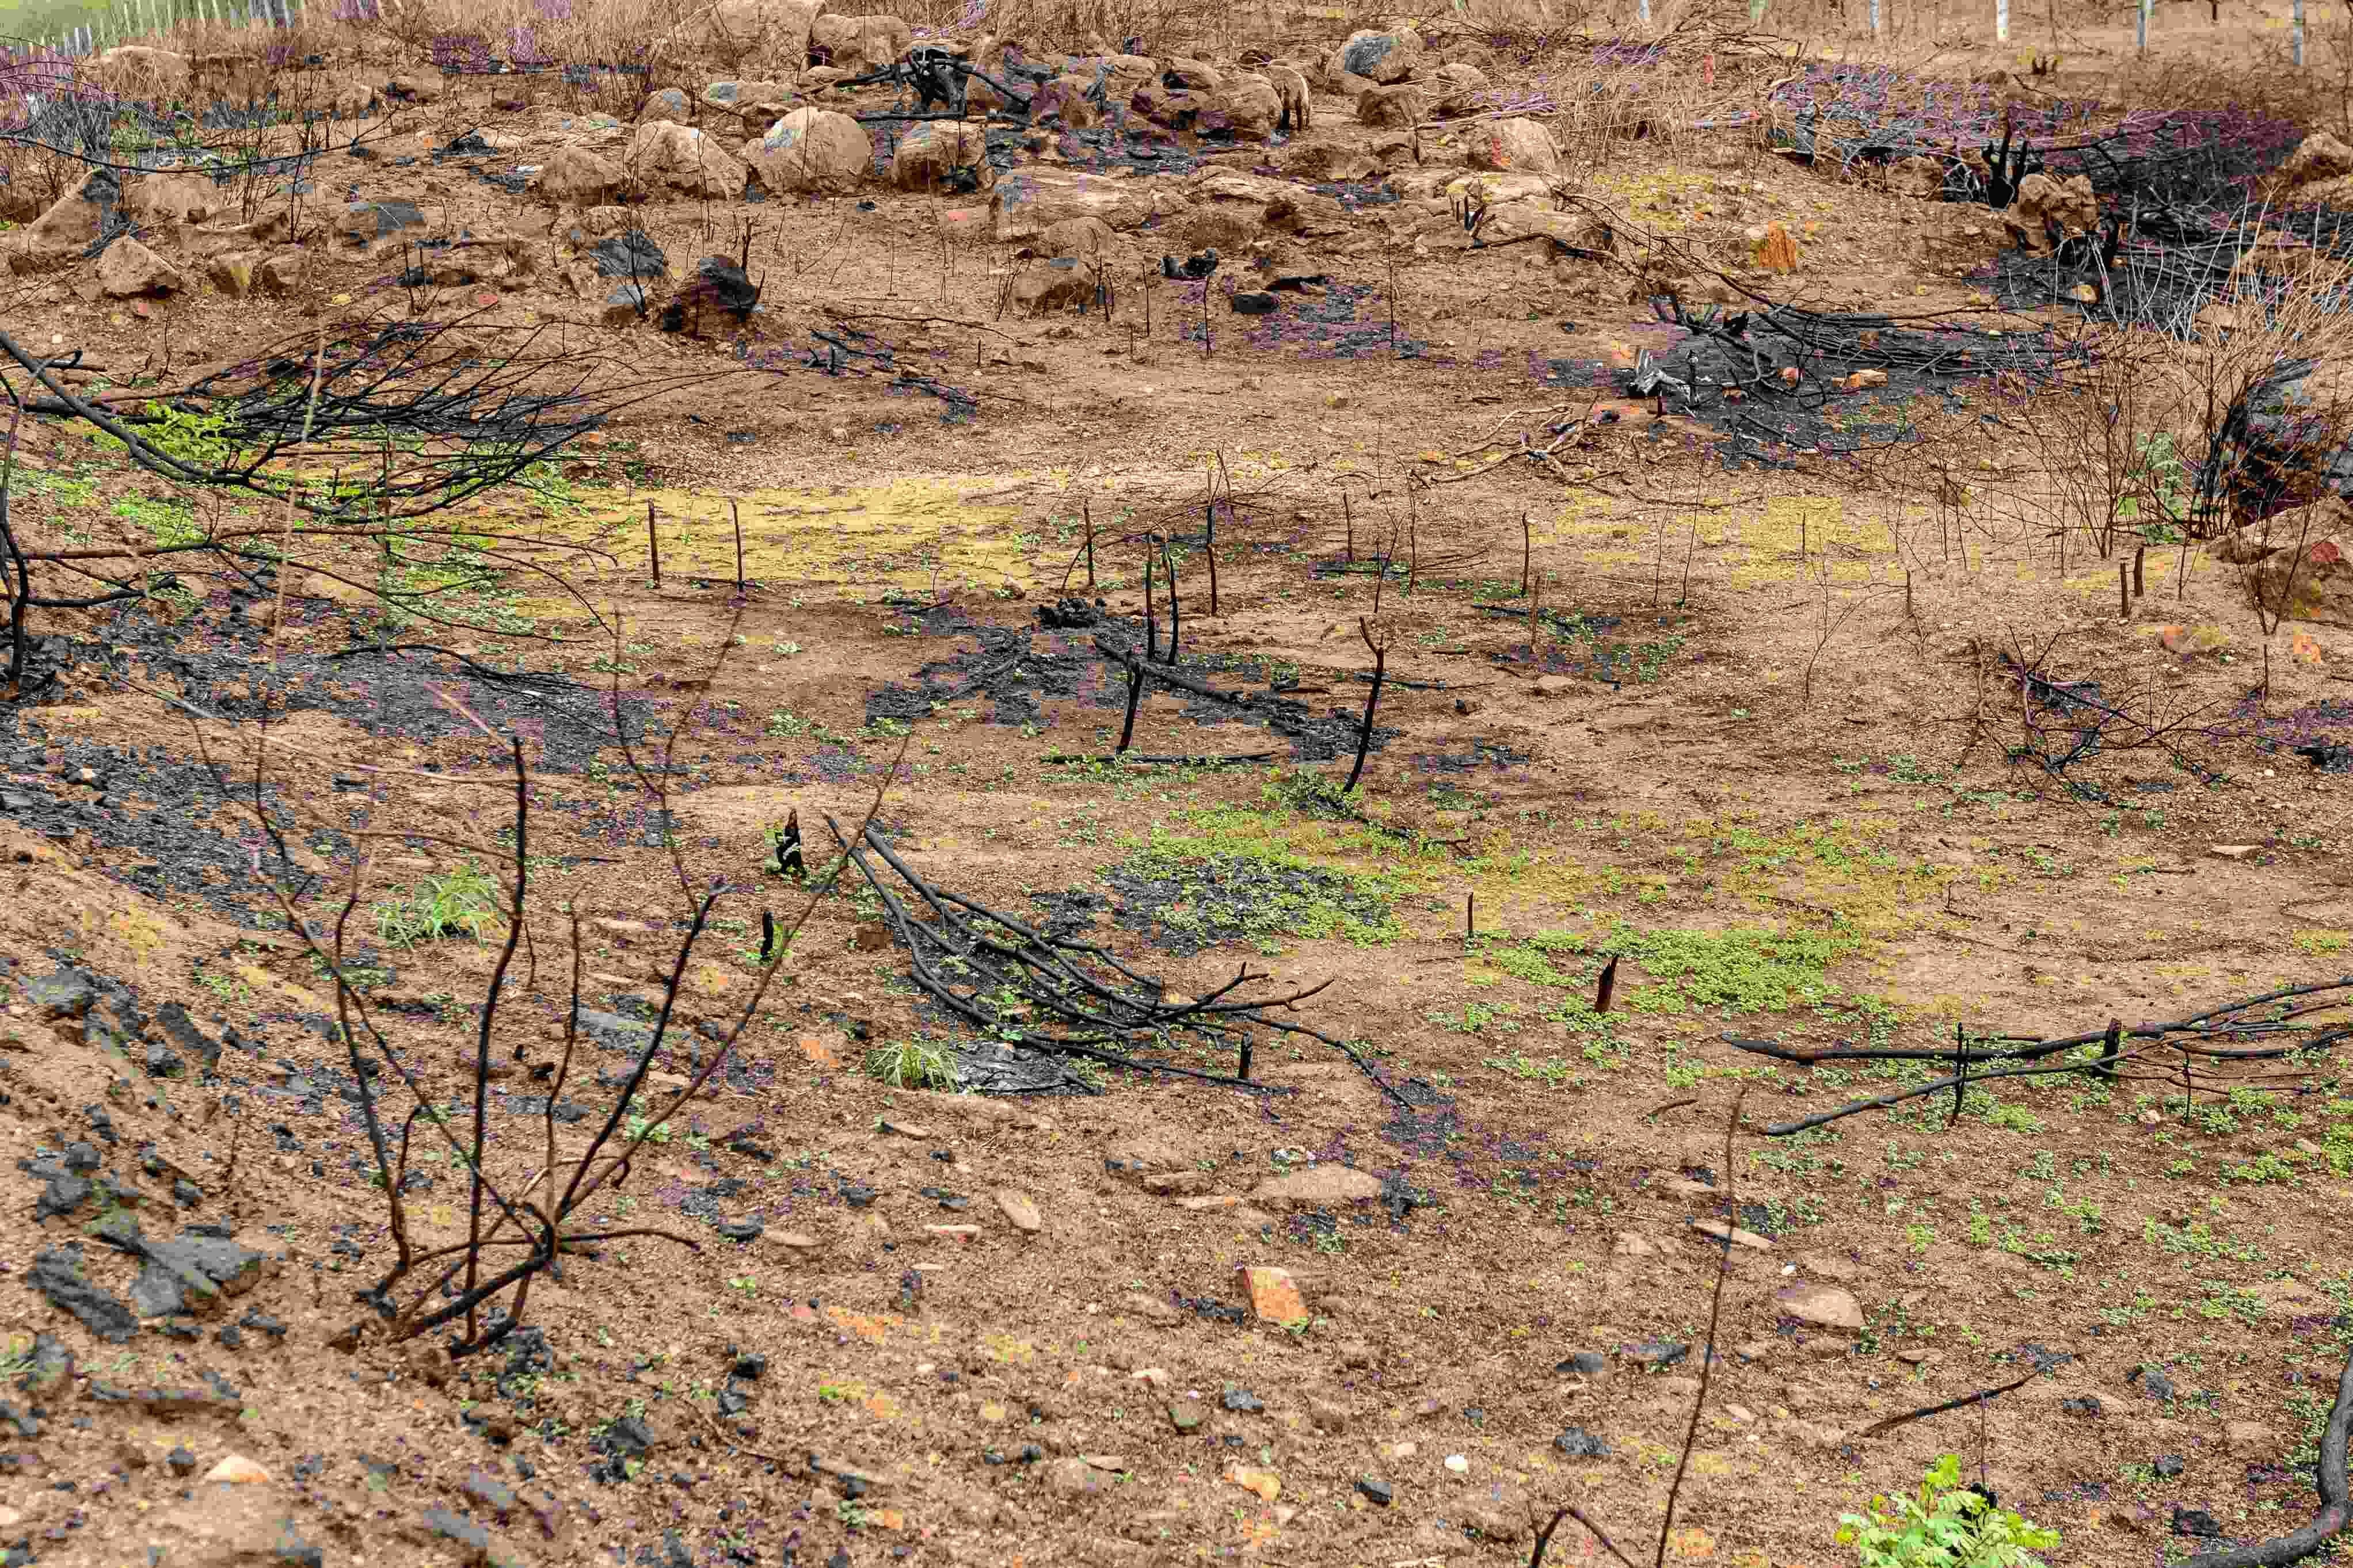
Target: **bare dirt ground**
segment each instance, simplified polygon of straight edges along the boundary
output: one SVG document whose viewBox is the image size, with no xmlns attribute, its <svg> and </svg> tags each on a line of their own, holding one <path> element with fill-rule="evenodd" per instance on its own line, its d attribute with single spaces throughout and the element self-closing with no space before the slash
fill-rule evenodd
<svg viewBox="0 0 2353 1568">
<path fill-rule="evenodd" d="M 1560 163 L 1529 188 L 1462 187 L 1500 111 L 1593 72 L 1589 45 L 1430 29 L 1417 130 L 1359 124 L 1338 13 L 1154 45 L 1158 78 L 1303 65 L 1313 126 L 1208 136 L 1145 113 L 999 137 L 981 187 L 687 195 L 632 165 L 636 201 L 552 199 L 559 153 L 621 162 L 638 110 L 538 76 L 440 74 L 377 40 L 331 68 L 368 100 L 293 195 L 141 218 L 138 239 L 174 277 L 121 292 L 31 223 L 0 327 L 79 399 L 290 351 L 464 314 L 471 353 L 550 353 L 644 390 L 522 476 L 401 535 L 304 533 L 269 500 L 167 484 L 69 412 L 22 420 L 7 514 L 48 599 L 131 579 L 132 600 L 30 613 L 27 672 L 0 712 L 0 1141 L 14 1183 L 0 1246 L 0 1544 L 8 1563 L 1419 1563 L 1525 1561 L 1561 1505 L 1546 1563 L 1667 1560 L 1814 1568 L 1858 1560 L 1838 1521 L 1954 1452 L 2005 1507 L 2060 1533 L 2049 1563 L 2163 1563 L 2301 1527 L 2352 1323 L 2353 1103 L 2336 1056 L 2135 1057 L 2116 1081 L 2078 1072 L 1964 1084 L 1801 1131 L 1787 1125 L 1950 1068 L 1822 1050 L 1941 1050 L 2162 1025 L 2347 972 L 2353 631 L 2262 609 L 2242 570 L 2147 507 L 2103 537 L 2084 522 L 2086 359 L 2024 392 L 1982 374 L 2017 345 L 2084 342 L 2084 311 L 2007 294 L 2019 241 L 1993 208 L 1772 147 L 1771 89 L 1808 60 L 1687 29 L 1614 84 L 1609 133 L 1577 104 L 1535 110 Z M 960 1016 L 918 984 L 912 884 L 840 856 L 871 809 L 877 838 L 930 887 L 1119 959 L 1160 1019 L 1092 1061 L 1020 1049 L 1053 1025 L 1035 998 L 985 994 Z M 532 1289 L 410 1332 L 459 1297 L 477 1110 L 490 1182 L 518 1201 L 614 1118 L 635 1152 Z M 1878 313 L 1848 334 L 1948 331 L 1934 364 L 1785 355 L 1729 402 L 1637 386 L 1698 341 L 1675 309 Z M 1991 50 L 1896 64 L 2000 94 L 2082 97 L 2113 125 L 2150 78 L 2107 29 L 2057 86 Z M 1023 226 L 1019 194 L 1078 166 L 1102 170 L 1077 260 Z M 702 257 L 748 258 L 759 310 L 661 329 Z M 2306 1045 L 2344 1020 L 2341 991 L 2253 1011 L 2217 1048 Z M 705 63 L 657 71 L 726 157 L 760 146 L 703 87 L 752 76 Z M 1227 1036 L 1167 1021 L 1247 972 L 1238 996 L 1312 994 Z M 364 1102 L 394 1143 L 408 1247 L 441 1255 L 371 1300 L 397 1254 Z M 641 318 L 594 247 L 636 231 L 664 258 Z M 1130 750 L 1170 763 L 1113 761 L 1146 625 L 1156 640 Z M 2210 68 L 2261 66 L 2262 19 L 2206 40 Z M 317 953 L 350 900 L 342 959 L 363 1046 Z M 378 461 L 364 443 L 298 457 L 322 481 Z M 246 529 L 242 553 L 123 557 Z M 2014 1383 L 2002 1394 L 1873 1434 L 1883 1419 Z M 790 816 L 808 880 L 773 864 Z M 763 915 L 792 937 L 769 975 Z M 1162 273 L 1216 247 L 1206 280 Z"/>
</svg>

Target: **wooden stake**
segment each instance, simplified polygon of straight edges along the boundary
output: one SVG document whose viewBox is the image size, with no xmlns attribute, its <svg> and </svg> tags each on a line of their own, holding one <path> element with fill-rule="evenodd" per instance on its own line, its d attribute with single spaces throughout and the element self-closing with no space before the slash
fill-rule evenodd
<svg viewBox="0 0 2353 1568">
<path fill-rule="evenodd" d="M 2137 599 L 2145 594 L 2145 563 L 2147 548 L 2144 543 L 2137 546 L 2132 567 L 2132 595 Z"/>
<path fill-rule="evenodd" d="M 1599 978 L 1594 1011 L 1598 1015 L 1607 1015 L 1610 1009 L 1614 989 L 1614 984 L 1620 956 L 1613 953 L 1607 961 Z"/>
<path fill-rule="evenodd" d="M 734 536 L 736 584 L 739 596 L 746 592 L 744 565 L 744 549 L 738 501 L 731 498 L 730 503 L 731 516 Z"/>
<path fill-rule="evenodd" d="M 1219 615 L 1219 580 L 1215 543 L 1216 505 L 1213 493 L 1212 499 L 1206 508 L 1206 552 L 1209 579 L 1210 603 L 1209 612 L 1213 616 Z"/>
<path fill-rule="evenodd" d="M 1363 617 L 1359 618 L 1360 636 L 1375 655 L 1376 664 L 1370 690 L 1360 730 L 1359 748 L 1351 773 L 1343 789 L 1344 795 L 1353 792 L 1358 782 L 1369 751 L 1377 703 L 1385 677 L 1385 643 L 1377 643 L 1370 635 L 1368 622 Z"/>
<path fill-rule="evenodd" d="M 1084 527 L 1085 552 L 1087 570 L 1087 585 L 1091 591 L 1096 587 L 1094 556 L 1094 537 L 1092 522 L 1090 502 L 1082 497 L 1082 517 Z"/>
<path fill-rule="evenodd" d="M 1181 609 L 1176 575 L 1167 537 L 1161 536 L 1162 559 L 1171 605 L 1171 629 L 1167 661 L 1173 665 L 1177 662 L 1181 625 Z"/>
<path fill-rule="evenodd" d="M 2104 1039 L 2102 1054 L 2099 1059 L 2101 1066 L 2096 1069 L 2098 1076 L 2114 1082 L 2117 1075 L 2113 1064 L 2119 1052 L 2122 1031 L 2121 1019 L 2112 1018 Z"/>
<path fill-rule="evenodd" d="M 1466 942 L 1475 936 L 1475 889 L 1466 896 L 1466 919 L 1465 931 Z"/>
<path fill-rule="evenodd" d="M 658 590 L 661 584 L 661 574 L 656 529 L 656 511 L 655 503 L 648 501 L 648 540 L 653 587 Z"/>
<path fill-rule="evenodd" d="M 1963 1107 L 1967 1080 L 1966 1033 L 1964 1025 L 1957 1020 L 1956 1027 L 1954 1105 L 1948 1121 L 1948 1128 L 1956 1124 Z"/>
<path fill-rule="evenodd" d="M 2119 561 L 2117 566 L 2119 591 L 2119 619 L 2130 618 L 2130 592 L 2129 571 L 2126 563 Z"/>
<path fill-rule="evenodd" d="M 1129 748 L 1145 682 L 1145 672 L 1131 654 L 1126 660 L 1130 687 L 1123 730 L 1117 751 L 1123 753 Z"/>
<path fill-rule="evenodd" d="M 1528 515 L 1524 510 L 1522 517 L 1524 540 L 1523 575 L 1520 590 L 1521 595 L 1525 596 L 1530 591 L 1532 559 L 1532 528 Z"/>
<path fill-rule="evenodd" d="M 1153 543 L 1155 536 L 1147 533 L 1145 576 L 1145 657 L 1149 661 L 1157 661 L 1156 621 L 1153 591 L 1154 577 Z"/>
</svg>

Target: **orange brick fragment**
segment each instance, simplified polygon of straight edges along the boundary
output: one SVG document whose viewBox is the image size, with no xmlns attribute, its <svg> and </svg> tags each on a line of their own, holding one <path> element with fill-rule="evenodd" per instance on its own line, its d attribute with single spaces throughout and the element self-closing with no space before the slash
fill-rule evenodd
<svg viewBox="0 0 2353 1568">
<path fill-rule="evenodd" d="M 1299 1321 L 1309 1316 L 1302 1293 L 1288 1270 L 1276 1266 L 1239 1266 L 1238 1280 L 1250 1301 L 1254 1315 L 1262 1320 L 1284 1323 Z"/>
</svg>

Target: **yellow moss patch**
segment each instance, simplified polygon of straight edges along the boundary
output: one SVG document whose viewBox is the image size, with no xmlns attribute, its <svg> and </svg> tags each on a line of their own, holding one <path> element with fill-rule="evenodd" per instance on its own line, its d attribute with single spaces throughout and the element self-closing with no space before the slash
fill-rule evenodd
<svg viewBox="0 0 2353 1568">
<path fill-rule="evenodd" d="M 902 479 L 880 485 L 822 490 L 761 489 L 732 498 L 742 521 L 746 578 L 802 590 L 961 587 L 982 591 L 1029 582 L 1029 548 L 1014 527 L 1021 509 L 992 499 L 1008 489 L 1007 475 Z M 620 575 L 634 581 L 648 575 L 647 505 L 652 505 L 664 578 L 732 582 L 735 573 L 734 535 L 727 496 L 670 489 L 586 493 L 579 510 L 554 517 L 511 511 L 499 518 L 518 533 L 593 546 L 617 557 Z M 561 616 L 579 606 L 551 594 L 526 600 L 529 613 Z M 616 570 L 600 564 L 588 577 Z"/>
</svg>

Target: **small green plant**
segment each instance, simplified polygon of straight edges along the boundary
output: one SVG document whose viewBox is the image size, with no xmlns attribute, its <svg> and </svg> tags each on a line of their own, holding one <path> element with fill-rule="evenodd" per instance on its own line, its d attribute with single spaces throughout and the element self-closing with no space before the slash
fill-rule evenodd
<svg viewBox="0 0 2353 1568">
<path fill-rule="evenodd" d="M 470 862 L 448 873 L 428 876 L 373 907 L 379 937 L 390 946 L 406 947 L 450 935 L 465 935 L 480 940 L 487 930 L 502 922 L 498 908 L 501 889 L 494 877 Z"/>
<path fill-rule="evenodd" d="M 1857 1549 L 1860 1568 L 2046 1568 L 2034 1552 L 2053 1549 L 2061 1542 L 2058 1532 L 2032 1525 L 2014 1511 L 2000 1509 L 1983 1493 L 1961 1484 L 1959 1457 L 1946 1453 L 1926 1473 L 1917 1496 L 1873 1497 L 1868 1514 L 1843 1514 L 1836 1539 Z"/>
<path fill-rule="evenodd" d="M 923 1038 L 897 1040 L 868 1051 L 862 1063 L 868 1076 L 892 1088 L 954 1091 L 957 1086 L 955 1066 L 944 1047 Z"/>
</svg>

